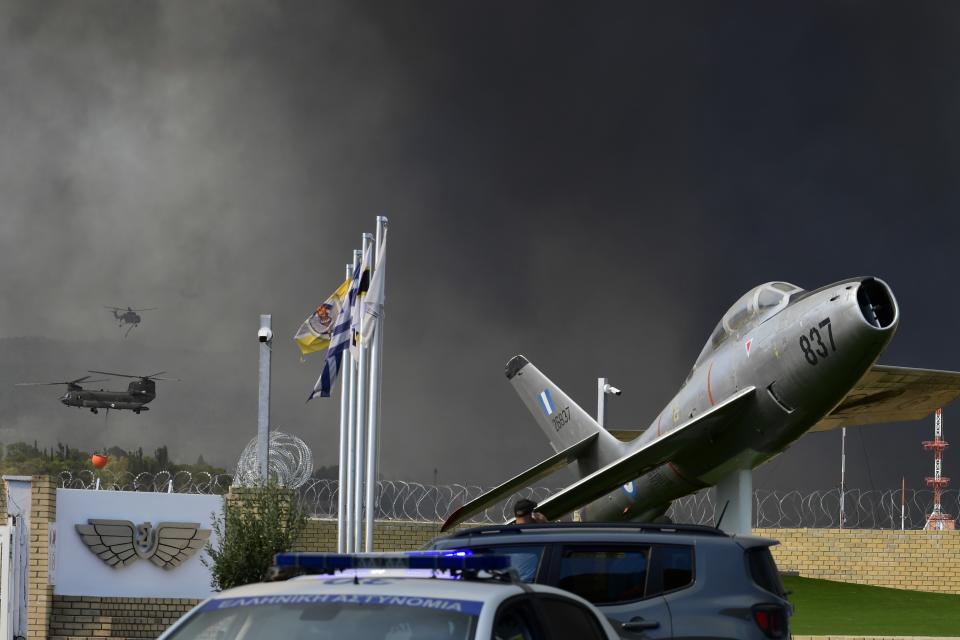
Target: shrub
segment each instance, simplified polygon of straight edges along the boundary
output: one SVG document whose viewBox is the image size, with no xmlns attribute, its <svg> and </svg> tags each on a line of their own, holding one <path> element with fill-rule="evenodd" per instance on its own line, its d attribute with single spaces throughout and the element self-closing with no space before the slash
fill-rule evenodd
<svg viewBox="0 0 960 640">
<path fill-rule="evenodd" d="M 277 553 L 289 551 L 306 526 L 307 516 L 298 506 L 295 494 L 291 490 L 272 484 L 261 488 L 233 488 L 225 499 L 222 515 L 214 513 L 212 528 L 217 542 L 206 546 L 207 557 L 203 558 L 204 565 L 211 567 L 211 586 L 218 591 L 263 580 Z"/>
</svg>

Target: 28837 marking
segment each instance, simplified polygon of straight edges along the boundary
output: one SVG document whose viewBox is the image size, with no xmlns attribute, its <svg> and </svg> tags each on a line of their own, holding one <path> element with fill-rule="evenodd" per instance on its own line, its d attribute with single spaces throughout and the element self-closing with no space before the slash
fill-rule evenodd
<svg viewBox="0 0 960 640">
<path fill-rule="evenodd" d="M 799 344 L 805 358 L 810 365 L 817 365 L 820 359 L 825 358 L 831 353 L 837 350 L 832 331 L 831 323 L 829 316 L 819 322 L 817 327 L 812 327 L 809 332 L 809 335 L 801 335 L 799 339 Z M 821 329 L 825 329 L 829 343 L 829 350 L 821 333 Z"/>
<path fill-rule="evenodd" d="M 561 428 L 569 422 L 570 418 L 570 408 L 569 405 L 550 418 L 555 428 L 555 430 L 559 432 Z"/>
</svg>

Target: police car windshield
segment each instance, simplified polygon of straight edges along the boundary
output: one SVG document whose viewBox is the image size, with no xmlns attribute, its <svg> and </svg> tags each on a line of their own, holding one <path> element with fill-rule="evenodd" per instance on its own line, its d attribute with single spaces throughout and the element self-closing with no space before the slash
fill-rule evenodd
<svg viewBox="0 0 960 640">
<path fill-rule="evenodd" d="M 452 640 L 473 640 L 482 603 L 472 601 L 404 596 L 315 594 L 310 595 L 266 596 L 211 600 L 170 637 L 179 640 L 243 640 L 317 638 L 372 640 L 393 640 L 397 638 L 440 638 Z"/>
<path fill-rule="evenodd" d="M 745 294 L 730 307 L 717 326 L 701 352 L 694 366 L 694 370 L 732 336 L 737 338 L 776 314 L 786 306 L 791 295 L 803 291 L 798 286 L 783 282 L 770 282 L 756 287 Z"/>
</svg>

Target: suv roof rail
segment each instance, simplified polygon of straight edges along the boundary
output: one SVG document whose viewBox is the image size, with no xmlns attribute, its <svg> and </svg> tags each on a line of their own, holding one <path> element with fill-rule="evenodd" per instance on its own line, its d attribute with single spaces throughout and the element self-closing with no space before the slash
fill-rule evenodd
<svg viewBox="0 0 960 640">
<path fill-rule="evenodd" d="M 447 572 L 453 577 L 468 580 L 492 580 L 520 584 L 521 580 L 516 570 L 510 567 L 510 557 L 505 555 L 488 555 L 476 556 L 469 552 L 421 551 L 412 551 L 397 553 L 355 553 L 282 552 L 275 555 L 274 563 L 265 576 L 265 582 L 282 581 L 305 575 L 330 575 L 351 570 L 429 570 L 436 577 L 437 573 Z M 481 576 L 481 572 L 485 572 L 487 576 Z"/>
<path fill-rule="evenodd" d="M 554 522 L 550 523 L 490 525 L 475 527 L 454 532 L 444 538 L 452 539 L 476 535 L 488 535 L 502 533 L 542 532 L 561 529 L 603 529 L 650 533 L 679 533 L 710 536 L 729 537 L 727 533 L 719 529 L 704 525 L 664 523 L 597 522 Z"/>
</svg>

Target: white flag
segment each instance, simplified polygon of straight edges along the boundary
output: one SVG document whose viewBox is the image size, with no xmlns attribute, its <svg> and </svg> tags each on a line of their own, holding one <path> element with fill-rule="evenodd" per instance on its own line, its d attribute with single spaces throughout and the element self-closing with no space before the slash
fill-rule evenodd
<svg viewBox="0 0 960 640">
<path fill-rule="evenodd" d="M 360 336 L 363 302 L 369 288 L 370 280 L 370 260 L 373 248 L 372 243 L 364 253 L 361 261 L 358 284 L 355 297 L 353 298 L 351 310 L 350 341 L 350 351 L 352 356 L 355 361 L 359 361 L 359 340 Z"/>
<path fill-rule="evenodd" d="M 361 338 L 364 346 L 369 346 L 375 333 L 384 309 L 385 293 L 384 285 L 386 266 L 386 247 L 387 243 L 386 230 L 384 230 L 384 236 L 376 260 L 375 270 L 363 306 L 363 326 Z"/>
</svg>

